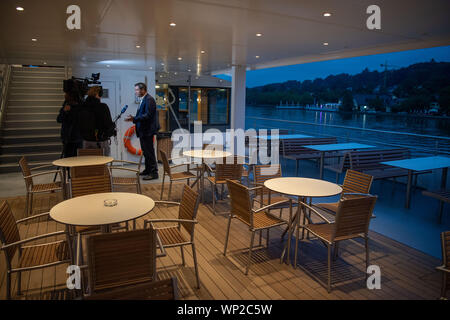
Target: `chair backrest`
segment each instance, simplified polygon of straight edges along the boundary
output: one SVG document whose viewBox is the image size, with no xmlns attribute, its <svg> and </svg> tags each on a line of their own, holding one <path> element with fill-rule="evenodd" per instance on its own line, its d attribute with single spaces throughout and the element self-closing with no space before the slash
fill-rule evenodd
<svg viewBox="0 0 450 320">
<path fill-rule="evenodd" d="M 19 161 L 19 165 L 21 169 L 22 173 L 24 177 L 25 182 L 27 190 L 30 190 L 33 185 L 33 181 L 32 178 L 25 178 L 26 177 L 31 175 L 31 171 L 28 165 L 28 163 L 25 157 L 26 156 L 22 156 Z"/>
<path fill-rule="evenodd" d="M 396 148 L 398 149 L 367 150 L 355 151 L 349 152 L 350 162 L 350 168 L 355 170 L 359 170 L 375 168 L 390 167 L 387 165 L 383 165 L 379 162 L 388 161 L 408 159 L 410 156 L 410 151 L 405 148 Z"/>
<path fill-rule="evenodd" d="M 156 270 L 156 231 L 150 227 L 150 229 L 138 230 L 90 236 L 87 241 L 88 259 L 88 271 L 90 286 L 93 293 L 103 290 L 141 283 L 155 280 Z"/>
<path fill-rule="evenodd" d="M 102 156 L 104 155 L 104 151 L 103 148 L 92 148 L 88 149 L 78 149 L 77 152 L 78 156 Z"/>
<path fill-rule="evenodd" d="M 253 226 L 253 216 L 252 212 L 251 201 L 249 191 L 247 187 L 237 182 L 231 180 L 227 180 L 227 184 L 230 196 L 231 210 L 231 214 L 238 217 L 242 220 L 247 223 L 251 226 Z"/>
<path fill-rule="evenodd" d="M 85 300 L 178 300 L 177 283 L 177 278 L 171 278 L 157 281 L 119 288 L 105 291 L 105 292 L 95 294 L 85 297 Z"/>
<path fill-rule="evenodd" d="M 450 268 L 450 231 L 446 231 L 441 233 L 441 238 L 442 254 L 443 264 L 446 268 Z"/>
<path fill-rule="evenodd" d="M 226 157 L 222 159 L 221 163 L 216 163 L 215 168 L 215 177 L 216 181 L 223 181 L 228 179 L 233 180 L 240 180 L 242 177 L 243 164 L 239 164 L 239 160 L 237 156 L 232 157 Z"/>
<path fill-rule="evenodd" d="M 70 185 L 71 185 L 71 193 L 73 198 L 76 197 L 81 196 L 98 193 L 112 192 L 111 180 L 109 176 L 101 175 L 96 176 L 82 177 L 72 177 Z"/>
<path fill-rule="evenodd" d="M 162 150 L 160 150 L 161 160 L 162 160 L 164 172 L 170 176 L 171 174 L 171 170 L 168 158 L 166 153 Z"/>
<path fill-rule="evenodd" d="M 305 153 L 313 153 L 316 151 L 304 147 L 310 145 L 328 144 L 332 144 L 337 143 L 337 137 L 327 137 L 325 138 L 300 138 L 286 139 L 282 139 L 280 145 L 280 154 L 283 154 L 284 156 Z"/>
<path fill-rule="evenodd" d="M 14 217 L 10 207 L 7 201 L 5 200 L 0 202 L 0 241 L 5 245 L 19 241 L 20 241 L 20 236 L 19 231 L 17 227 L 16 221 Z M 12 260 L 17 249 L 17 246 L 13 246 L 5 250 L 7 258 L 9 262 Z"/>
<path fill-rule="evenodd" d="M 376 196 L 366 196 L 357 198 L 343 199 L 339 201 L 338 209 L 336 213 L 334 235 L 333 233 L 332 239 L 338 238 L 343 239 L 349 239 L 357 236 L 361 234 L 367 234 L 373 211 L 377 198 Z"/>
<path fill-rule="evenodd" d="M 199 194 L 190 187 L 188 185 L 184 185 L 179 210 L 178 219 L 193 220 L 196 218 L 199 204 Z M 192 235 L 194 231 L 194 224 L 190 223 L 180 223 L 186 230 L 188 232 Z"/>
<path fill-rule="evenodd" d="M 107 166 L 105 165 L 95 165 L 91 166 L 84 166 L 72 167 L 70 171 L 71 173 L 71 177 L 86 177 L 103 175 L 108 176 L 110 175 L 110 171 L 109 171 Z"/>
<path fill-rule="evenodd" d="M 353 170 L 349 169 L 346 172 L 346 173 L 342 187 L 343 191 L 342 194 L 349 193 L 359 193 L 368 194 L 370 191 L 371 185 L 373 181 L 373 176 Z"/>
<path fill-rule="evenodd" d="M 280 164 L 274 165 L 276 164 L 271 164 L 273 165 L 254 165 L 253 175 L 254 185 L 259 186 L 259 185 L 263 185 L 265 181 L 270 179 L 282 177 L 281 166 Z M 264 187 L 260 190 L 262 190 L 263 194 L 268 194 L 270 190 Z"/>
</svg>

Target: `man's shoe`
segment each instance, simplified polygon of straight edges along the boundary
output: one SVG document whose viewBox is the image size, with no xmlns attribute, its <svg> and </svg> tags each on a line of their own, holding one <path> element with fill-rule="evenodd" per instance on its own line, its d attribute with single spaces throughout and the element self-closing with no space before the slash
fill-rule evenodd
<svg viewBox="0 0 450 320">
<path fill-rule="evenodd" d="M 155 175 L 148 175 L 143 178 L 143 180 L 152 180 L 159 179 L 159 178 L 158 174 L 153 174 Z"/>
<path fill-rule="evenodd" d="M 145 171 L 143 171 L 138 175 L 143 176 L 147 176 L 149 173 Z"/>
</svg>

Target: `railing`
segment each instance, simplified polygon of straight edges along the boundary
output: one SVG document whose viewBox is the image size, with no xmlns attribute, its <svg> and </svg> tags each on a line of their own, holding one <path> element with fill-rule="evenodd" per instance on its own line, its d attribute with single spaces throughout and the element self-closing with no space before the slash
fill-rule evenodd
<svg viewBox="0 0 450 320">
<path fill-rule="evenodd" d="M 9 84 L 10 81 L 11 67 L 10 65 L 6 65 L 5 71 L 3 77 L 1 86 L 0 107 L 0 128 L 2 127 L 3 119 L 3 117 L 6 111 L 6 107 Z"/>
<path fill-rule="evenodd" d="M 450 137 L 426 135 L 412 133 L 382 130 L 362 128 L 338 125 L 320 124 L 308 122 L 258 117 L 247 117 L 246 119 L 251 123 L 252 128 L 259 129 L 263 128 L 272 129 L 279 128 L 288 129 L 293 132 L 328 137 L 337 137 L 344 141 L 355 141 L 370 144 L 368 143 L 389 147 L 397 147 L 410 148 L 414 155 L 435 154 L 450 155 Z"/>
</svg>

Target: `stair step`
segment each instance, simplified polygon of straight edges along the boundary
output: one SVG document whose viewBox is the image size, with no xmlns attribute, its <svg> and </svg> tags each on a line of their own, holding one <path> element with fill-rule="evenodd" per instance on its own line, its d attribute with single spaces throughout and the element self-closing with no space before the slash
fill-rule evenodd
<svg viewBox="0 0 450 320">
<path fill-rule="evenodd" d="M 25 155 L 28 161 L 44 161 L 46 162 L 55 160 L 60 158 L 61 154 L 61 152 L 43 152 L 39 153 L 29 153 Z M 0 155 L 0 165 L 5 164 L 17 164 L 20 159 L 25 154 L 19 153 L 15 154 L 6 154 Z"/>
<path fill-rule="evenodd" d="M 7 112 L 6 115 L 6 120 L 51 120 L 56 121 L 56 118 L 58 114 L 58 112 L 43 113 L 31 113 L 25 112 L 21 113 Z"/>
<path fill-rule="evenodd" d="M 44 72 L 49 71 L 65 73 L 65 68 L 63 67 L 24 67 L 20 66 L 22 67 L 13 67 L 12 70 L 14 72 L 18 71 L 31 72 L 40 71 Z"/>
<path fill-rule="evenodd" d="M 24 135 L 17 135 L 5 136 L 1 138 L 1 143 L 9 145 L 12 144 L 21 144 L 46 141 L 44 142 L 61 142 L 61 138 L 60 134 L 40 134 L 34 135 L 26 134 Z"/>
<path fill-rule="evenodd" d="M 11 144 L 7 144 L 0 146 L 0 155 L 15 154 L 21 154 L 25 155 L 29 153 L 44 152 L 62 152 L 62 142 L 44 142 L 40 141 L 40 142 L 29 143 Z"/>
<path fill-rule="evenodd" d="M 37 127 L 7 128 L 3 128 L 2 130 L 2 134 L 5 138 L 7 136 L 26 135 L 33 135 L 54 134 L 59 134 L 62 127 L 58 126 L 51 126 L 49 127 Z"/>
<path fill-rule="evenodd" d="M 65 70 L 63 69 L 44 69 L 36 68 L 32 68 L 28 70 L 14 69 L 12 70 L 12 74 L 15 75 L 52 75 L 65 76 Z"/>
<path fill-rule="evenodd" d="M 49 88 L 44 87 L 38 88 L 40 87 L 9 87 L 10 92 L 10 96 L 13 95 L 34 95 L 39 94 L 37 95 L 52 94 L 58 94 L 62 96 L 64 96 L 64 95 L 62 87 L 58 87 L 54 86 L 56 87 L 47 87 Z"/>
<path fill-rule="evenodd" d="M 52 120 L 36 120 L 32 119 L 34 120 L 8 120 L 4 121 L 4 124 L 5 128 L 27 128 L 40 126 L 44 126 L 51 127 L 51 126 L 57 124 L 56 119 Z"/>
<path fill-rule="evenodd" d="M 62 102 L 61 105 L 49 106 L 11 106 L 7 108 L 6 116 L 9 112 L 18 113 L 26 113 L 30 114 L 35 113 L 51 113 L 58 114 L 60 108 L 61 108 Z"/>
<path fill-rule="evenodd" d="M 41 83 L 41 82 L 48 83 L 56 84 L 59 83 L 63 84 L 64 77 L 53 78 L 51 77 L 43 77 L 23 76 L 14 76 L 11 78 L 11 82 L 13 85 L 17 82 Z"/>
<path fill-rule="evenodd" d="M 19 99 L 21 100 L 15 99 L 10 99 L 8 102 L 8 106 L 57 106 L 61 106 L 63 102 L 64 99 L 44 99 L 46 100 L 38 99 Z"/>
<path fill-rule="evenodd" d="M 34 88 L 32 89 L 40 88 L 58 88 L 63 89 L 63 81 L 59 82 L 53 82 L 55 81 L 49 82 L 43 81 L 39 82 L 21 81 L 12 81 L 10 87 L 17 88 Z"/>
</svg>

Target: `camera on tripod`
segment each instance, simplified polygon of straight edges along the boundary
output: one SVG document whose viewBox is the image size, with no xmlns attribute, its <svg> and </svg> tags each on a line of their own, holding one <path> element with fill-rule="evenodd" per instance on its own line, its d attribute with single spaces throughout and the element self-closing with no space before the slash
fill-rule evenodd
<svg viewBox="0 0 450 320">
<path fill-rule="evenodd" d="M 77 96 L 80 102 L 84 102 L 84 98 L 88 91 L 90 86 L 95 85 L 99 85 L 101 90 L 99 94 L 101 98 L 103 94 L 103 90 L 101 86 L 101 82 L 99 81 L 100 77 L 100 73 L 92 73 L 91 77 L 81 78 L 73 77 L 69 79 L 63 81 L 63 91 L 66 93 L 71 93 Z"/>
</svg>

